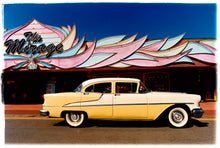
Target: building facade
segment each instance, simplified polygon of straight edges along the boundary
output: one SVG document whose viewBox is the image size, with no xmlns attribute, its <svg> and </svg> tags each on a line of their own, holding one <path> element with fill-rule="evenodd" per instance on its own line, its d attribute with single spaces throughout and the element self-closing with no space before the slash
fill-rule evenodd
<svg viewBox="0 0 220 148">
<path fill-rule="evenodd" d="M 128 37 L 125 35 L 120 35 L 108 37 L 102 39 L 91 41 L 86 41 L 86 35 L 80 38 L 76 34 L 76 29 L 75 25 L 72 27 L 68 26 L 57 27 L 43 24 L 34 19 L 23 26 L 9 30 L 5 30 L 4 35 L 4 69 L 2 75 L 2 93 L 4 104 L 42 104 L 43 100 L 42 95 L 46 93 L 62 92 L 67 91 L 73 91 L 82 81 L 93 78 L 100 77 L 131 77 L 141 79 L 146 86 L 152 90 L 157 91 L 175 91 L 200 94 L 204 101 L 216 101 L 216 56 L 215 39 L 184 39 L 184 34 L 171 38 L 158 39 L 154 40 L 148 39 L 146 36 L 136 39 L 136 35 Z"/>
</svg>

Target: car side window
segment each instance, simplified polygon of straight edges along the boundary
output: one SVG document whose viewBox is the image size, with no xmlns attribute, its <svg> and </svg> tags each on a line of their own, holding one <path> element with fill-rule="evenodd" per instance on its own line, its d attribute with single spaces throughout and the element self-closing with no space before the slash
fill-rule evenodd
<svg viewBox="0 0 220 148">
<path fill-rule="evenodd" d="M 146 93 L 151 91 L 141 82 L 140 81 L 139 92 L 140 93 Z"/>
<path fill-rule="evenodd" d="M 107 93 L 111 93 L 111 83 L 110 82 L 108 83 L 101 83 L 95 84 L 90 86 L 85 89 L 85 92 L 92 92 Z"/>
<path fill-rule="evenodd" d="M 116 85 L 116 93 L 136 93 L 137 87 L 137 83 L 129 83 L 121 82 L 117 82 Z"/>
<path fill-rule="evenodd" d="M 85 92 L 94 92 L 94 85 L 92 85 L 88 87 L 85 89 Z"/>
</svg>

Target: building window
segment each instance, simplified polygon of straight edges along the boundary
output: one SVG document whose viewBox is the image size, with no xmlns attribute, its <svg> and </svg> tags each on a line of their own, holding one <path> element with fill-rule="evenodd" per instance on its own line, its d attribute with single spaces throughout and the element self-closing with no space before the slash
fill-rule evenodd
<svg viewBox="0 0 220 148">
<path fill-rule="evenodd" d="M 150 73 L 146 73 L 145 76 L 145 85 L 149 88 L 154 91 L 170 91 L 170 78 L 168 73 L 166 72 L 148 72 Z"/>
</svg>

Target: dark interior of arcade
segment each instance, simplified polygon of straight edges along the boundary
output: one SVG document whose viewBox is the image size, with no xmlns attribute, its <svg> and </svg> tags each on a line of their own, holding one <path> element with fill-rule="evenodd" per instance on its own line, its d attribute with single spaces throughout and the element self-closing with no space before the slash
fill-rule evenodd
<svg viewBox="0 0 220 148">
<path fill-rule="evenodd" d="M 216 69 L 212 68 L 168 68 L 166 69 L 155 69 L 128 70 L 116 70 L 106 71 L 102 70 L 94 71 L 74 71 L 52 72 L 27 71 L 23 72 L 8 72 L 2 73 L 2 102 L 5 104 L 42 104 L 44 100 L 43 99 L 43 94 L 47 93 L 64 92 L 72 92 L 79 84 L 85 80 L 93 78 L 102 77 L 126 77 L 137 78 L 143 81 L 146 86 L 153 91 L 160 91 L 183 92 L 197 94 L 202 95 L 202 101 L 216 101 Z"/>
</svg>

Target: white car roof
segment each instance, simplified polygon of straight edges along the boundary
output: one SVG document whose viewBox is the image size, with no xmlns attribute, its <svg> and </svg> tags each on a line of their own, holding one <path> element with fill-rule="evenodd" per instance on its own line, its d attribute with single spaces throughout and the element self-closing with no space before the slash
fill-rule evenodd
<svg viewBox="0 0 220 148">
<path fill-rule="evenodd" d="M 95 79 L 90 79 L 83 82 L 82 85 L 82 86 L 86 86 L 92 83 L 106 81 L 129 81 L 140 82 L 140 80 L 135 78 L 93 78 Z"/>
</svg>

